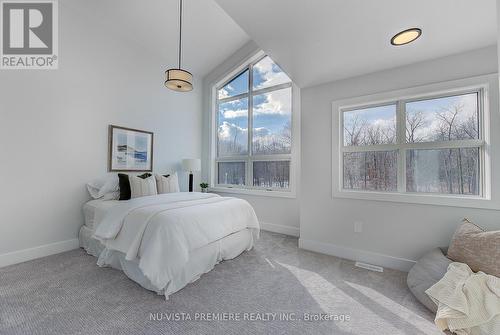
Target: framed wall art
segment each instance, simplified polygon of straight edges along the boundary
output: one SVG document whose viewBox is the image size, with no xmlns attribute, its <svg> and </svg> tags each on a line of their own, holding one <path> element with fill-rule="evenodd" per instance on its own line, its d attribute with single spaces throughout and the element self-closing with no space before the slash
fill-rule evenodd
<svg viewBox="0 0 500 335">
<path fill-rule="evenodd" d="M 151 132 L 111 125 L 109 127 L 109 148 L 108 171 L 153 171 L 153 140 L 154 134 Z"/>
</svg>

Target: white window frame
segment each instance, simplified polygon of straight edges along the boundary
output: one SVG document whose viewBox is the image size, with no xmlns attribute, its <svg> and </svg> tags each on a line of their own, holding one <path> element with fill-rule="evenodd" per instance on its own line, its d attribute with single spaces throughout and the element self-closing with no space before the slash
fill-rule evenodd
<svg viewBox="0 0 500 335">
<path fill-rule="evenodd" d="M 211 107 L 210 156 L 210 190 L 217 192 L 231 193 L 266 196 L 292 198 L 296 198 L 298 168 L 297 159 L 299 152 L 300 135 L 299 126 L 299 89 L 291 82 L 255 90 L 253 90 L 253 66 L 267 55 L 262 51 L 259 51 L 227 74 L 220 80 L 212 85 L 211 93 L 212 109 Z M 291 125 L 292 129 L 291 154 L 281 154 L 253 155 L 252 150 L 252 132 L 248 131 L 248 153 L 245 155 L 226 156 L 218 157 L 217 149 L 218 145 L 218 108 L 219 102 L 226 102 L 243 98 L 248 97 L 248 128 L 251 129 L 253 120 L 253 96 L 271 92 L 286 88 L 290 88 L 292 97 L 291 114 Z M 290 161 L 290 175 L 289 186 L 287 189 L 277 188 L 269 188 L 253 186 L 253 163 L 257 161 Z M 230 185 L 218 183 L 218 162 L 245 162 L 245 177 L 246 185 Z M 249 91 L 245 93 L 222 99 L 218 98 L 218 90 L 247 70 L 249 70 Z"/>
<path fill-rule="evenodd" d="M 496 99 L 492 100 L 491 87 L 498 89 L 498 84 L 496 75 L 483 76 L 448 82 L 429 85 L 372 95 L 332 102 L 332 146 L 335 150 L 332 155 L 332 166 L 333 174 L 332 179 L 333 197 L 369 200 L 440 205 L 479 208 L 500 208 L 498 201 L 492 202 L 490 128 L 490 104 L 497 104 L 498 94 L 494 94 Z M 466 147 L 480 147 L 480 191 L 478 196 L 472 195 L 406 192 L 406 150 L 415 149 L 468 148 Z M 403 105 L 408 102 L 451 96 L 479 92 L 479 127 L 480 139 L 460 140 L 441 142 L 428 142 L 406 143 L 406 117 Z M 366 152 L 369 151 L 397 151 L 397 191 L 393 192 L 343 189 L 343 153 L 348 152 Z M 343 115 L 347 111 L 390 104 L 396 104 L 397 139 L 395 144 L 370 145 L 366 146 L 344 146 Z"/>
</svg>

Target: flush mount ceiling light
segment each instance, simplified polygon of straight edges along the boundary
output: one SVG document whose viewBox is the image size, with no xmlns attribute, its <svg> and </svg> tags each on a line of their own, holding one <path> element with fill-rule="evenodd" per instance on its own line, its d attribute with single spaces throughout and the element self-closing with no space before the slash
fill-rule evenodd
<svg viewBox="0 0 500 335">
<path fill-rule="evenodd" d="M 422 33 L 422 30 L 418 28 L 412 28 L 405 30 L 398 33 L 391 39 L 391 44 L 395 46 L 399 46 L 404 45 L 410 43 L 414 41 L 420 37 Z"/>
<path fill-rule="evenodd" d="M 168 69 L 165 73 L 166 77 L 165 86 L 170 89 L 175 91 L 182 92 L 187 92 L 193 90 L 193 77 L 191 73 L 181 68 L 181 62 L 182 40 L 182 0 L 179 0 L 179 35 L 178 58 L 178 68 L 174 68 Z"/>
</svg>

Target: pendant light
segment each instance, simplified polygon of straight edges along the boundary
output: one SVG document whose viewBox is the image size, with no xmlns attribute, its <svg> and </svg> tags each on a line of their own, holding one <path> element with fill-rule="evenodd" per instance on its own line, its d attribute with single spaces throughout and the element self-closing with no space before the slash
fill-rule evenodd
<svg viewBox="0 0 500 335">
<path fill-rule="evenodd" d="M 166 77 L 165 86 L 170 89 L 175 91 L 182 92 L 187 92 L 193 90 L 193 77 L 191 73 L 181 68 L 181 61 L 182 39 L 182 4 L 183 0 L 179 0 L 179 36 L 178 59 L 178 68 L 174 68 L 168 69 L 165 73 Z"/>
</svg>

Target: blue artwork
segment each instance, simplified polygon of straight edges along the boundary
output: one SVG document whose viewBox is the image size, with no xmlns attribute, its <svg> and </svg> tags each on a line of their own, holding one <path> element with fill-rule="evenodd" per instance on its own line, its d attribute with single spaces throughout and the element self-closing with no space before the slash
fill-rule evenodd
<svg viewBox="0 0 500 335">
<path fill-rule="evenodd" d="M 152 162 L 153 154 L 152 150 L 153 146 L 153 133 L 149 132 L 126 128 L 113 126 L 110 126 L 110 171 L 152 171 Z"/>
</svg>

